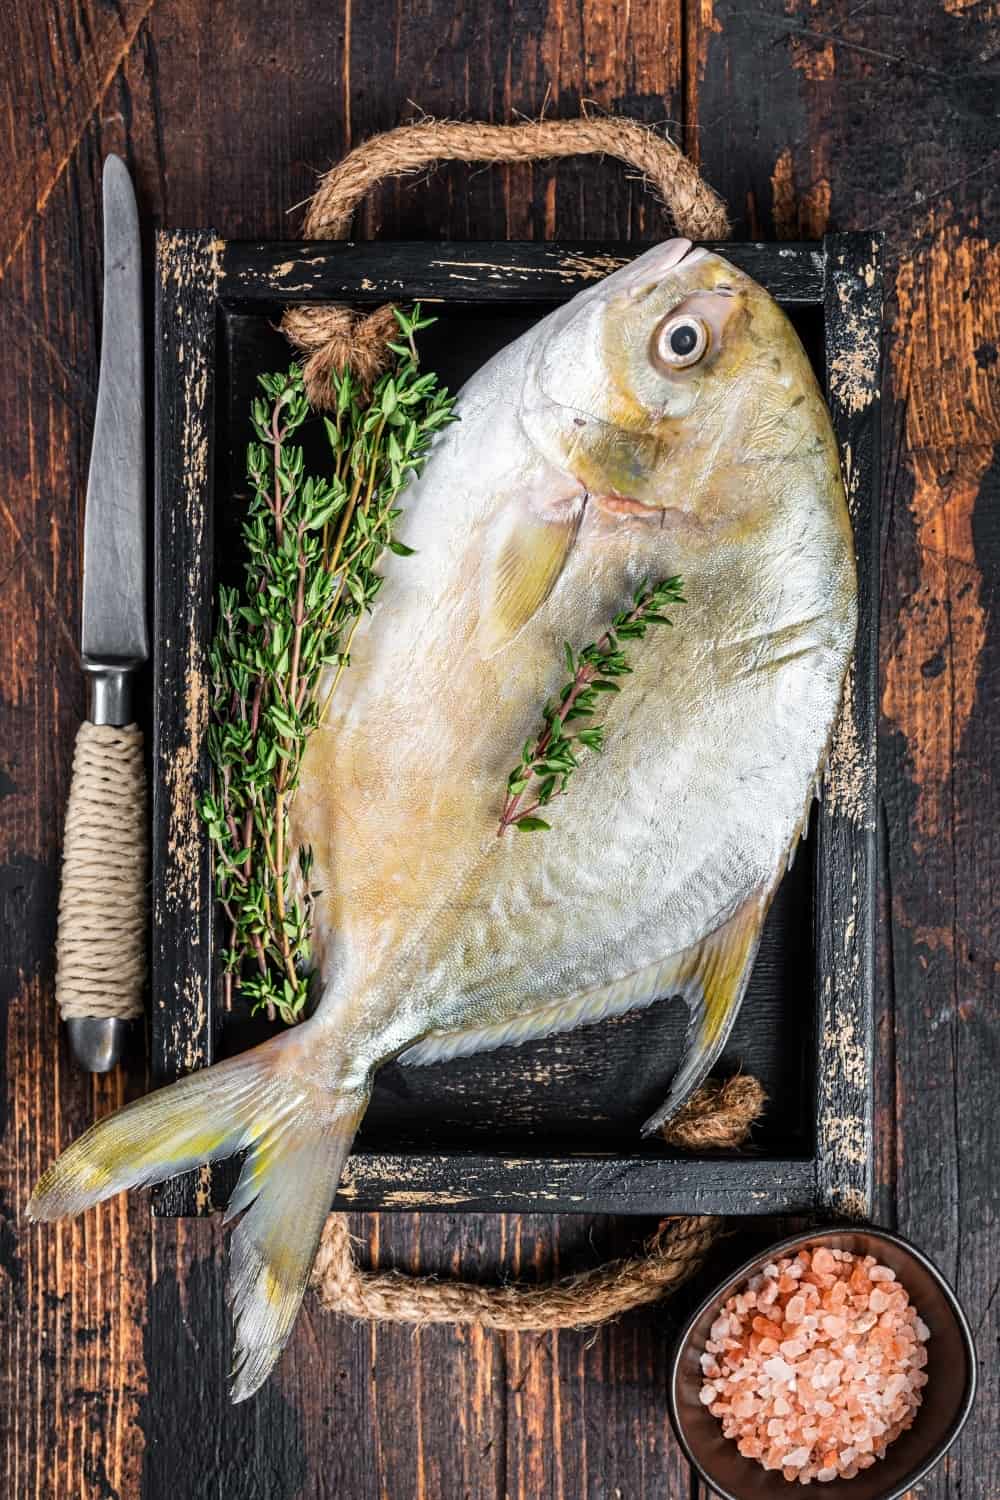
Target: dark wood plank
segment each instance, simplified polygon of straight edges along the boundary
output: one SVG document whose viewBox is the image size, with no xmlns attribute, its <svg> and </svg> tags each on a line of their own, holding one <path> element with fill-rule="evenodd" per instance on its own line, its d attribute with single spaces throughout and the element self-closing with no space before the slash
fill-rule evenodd
<svg viewBox="0 0 1000 1500">
<path fill-rule="evenodd" d="M 237 307 L 266 298 L 277 306 L 304 302 L 348 299 L 359 306 L 398 298 L 494 305 L 547 303 L 555 296 L 565 299 L 619 268 L 638 253 L 636 247 L 620 242 L 561 241 L 554 243 L 474 241 L 437 243 L 431 250 L 421 241 L 340 242 L 335 244 L 227 241 L 220 259 L 225 280 L 221 295 L 226 303 Z M 786 244 L 776 253 L 773 244 L 717 243 L 714 248 L 766 287 L 779 302 L 792 307 L 822 302 L 824 293 L 824 254 L 816 244 Z"/>
<path fill-rule="evenodd" d="M 152 916 L 152 1069 L 155 1080 L 165 1083 L 213 1061 L 215 1031 L 207 975 L 193 967 L 173 982 L 175 954 L 211 947 L 214 924 L 211 873 L 205 860 L 197 796 L 208 775 L 204 739 L 208 717 L 207 646 L 211 625 L 211 602 L 189 585 L 212 551 L 211 473 L 214 460 L 214 422 L 216 287 L 220 274 L 216 241 L 210 233 L 181 236 L 164 233 L 159 236 L 155 269 L 156 419 L 154 527 L 154 717 L 152 846 L 154 863 L 173 872 L 155 887 Z M 153 1192 L 157 1212 L 187 1210 L 208 1196 L 208 1170 L 163 1185 Z"/>
<path fill-rule="evenodd" d="M 848 673 L 840 716 L 833 735 L 818 824 L 822 856 L 817 862 L 816 933 L 820 1015 L 817 1031 L 817 1166 L 821 1205 L 846 1218 L 870 1218 L 873 1204 L 873 1030 L 877 812 L 875 748 L 878 688 L 877 634 L 879 586 L 878 507 L 882 308 L 881 245 L 879 237 L 861 233 L 828 236 L 824 317 L 827 398 L 840 449 L 858 567 L 858 630 L 855 656 Z"/>
<path fill-rule="evenodd" d="M 141 1327 L 146 1301 L 149 1259 L 148 1213 L 143 1203 L 109 1203 L 68 1224 L 29 1229 L 23 1222 L 24 1201 L 43 1166 L 95 1118 L 119 1107 L 136 1087 L 123 1073 L 96 1082 L 78 1073 L 63 1042 L 54 999 L 53 952 L 61 829 L 75 731 L 85 703 L 77 646 L 80 523 L 97 371 L 96 304 L 100 268 L 94 256 L 100 160 L 92 128 L 78 157 L 52 190 L 49 214 L 14 254 L 0 289 L 0 322 L 6 355 L 0 397 L 4 434 L 0 447 L 0 649 L 4 664 L 0 711 L 0 757 L 3 816 L 0 834 L 0 1033 L 5 1049 L 0 1101 L 0 1491 L 37 1500 L 86 1493 L 137 1493 L 142 1452 L 138 1399 L 144 1379 Z"/>
</svg>

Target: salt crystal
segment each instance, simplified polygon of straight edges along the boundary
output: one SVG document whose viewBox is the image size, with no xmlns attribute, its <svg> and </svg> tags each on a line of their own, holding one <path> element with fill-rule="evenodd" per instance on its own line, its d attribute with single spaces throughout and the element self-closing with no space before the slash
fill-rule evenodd
<svg viewBox="0 0 1000 1500">
<path fill-rule="evenodd" d="M 873 1464 L 895 1438 L 912 1424 L 926 1376 L 928 1330 L 890 1269 L 847 1252 L 820 1247 L 770 1263 L 720 1307 L 701 1359 L 700 1401 L 720 1422 L 724 1437 L 736 1442 L 741 1455 L 802 1484 L 852 1477 Z"/>
</svg>

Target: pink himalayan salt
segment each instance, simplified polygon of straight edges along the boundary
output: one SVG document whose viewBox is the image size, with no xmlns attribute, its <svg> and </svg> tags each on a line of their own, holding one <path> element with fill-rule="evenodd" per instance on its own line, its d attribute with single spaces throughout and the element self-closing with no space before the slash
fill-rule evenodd
<svg viewBox="0 0 1000 1500">
<path fill-rule="evenodd" d="M 705 1378 L 699 1396 L 744 1457 L 757 1460 L 766 1470 L 780 1470 L 786 1480 L 807 1484 L 851 1477 L 871 1466 L 912 1422 L 922 1399 L 929 1333 L 891 1269 L 877 1264 L 875 1258 L 821 1247 L 769 1264 L 723 1306 L 713 1324 L 700 1364 Z"/>
</svg>

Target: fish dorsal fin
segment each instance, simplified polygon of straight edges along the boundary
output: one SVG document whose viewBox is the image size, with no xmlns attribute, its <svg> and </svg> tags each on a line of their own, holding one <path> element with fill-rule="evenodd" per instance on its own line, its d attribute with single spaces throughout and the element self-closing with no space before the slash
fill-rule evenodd
<svg viewBox="0 0 1000 1500">
<path fill-rule="evenodd" d="M 479 642 L 484 655 L 491 655 L 512 640 L 550 595 L 562 572 L 577 536 L 584 509 L 585 494 L 578 492 L 546 513 L 537 513 L 530 504 L 520 501 L 509 504 L 496 524 L 484 571 Z"/>
<path fill-rule="evenodd" d="M 657 999 L 680 995 L 692 1013 L 684 1057 L 673 1079 L 668 1100 L 643 1128 L 647 1133 L 665 1122 L 706 1076 L 725 1043 L 749 979 L 770 894 L 755 891 L 726 922 L 694 944 L 607 985 L 560 1000 L 495 1024 L 461 1031 L 431 1033 L 398 1057 L 402 1064 L 429 1064 L 563 1032 L 644 1006 Z"/>
</svg>

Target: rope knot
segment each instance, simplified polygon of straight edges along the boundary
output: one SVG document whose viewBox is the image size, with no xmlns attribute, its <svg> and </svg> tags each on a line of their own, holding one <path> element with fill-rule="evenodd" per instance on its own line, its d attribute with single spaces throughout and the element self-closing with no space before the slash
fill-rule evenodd
<svg viewBox="0 0 1000 1500">
<path fill-rule="evenodd" d="M 308 400 L 315 409 L 328 410 L 336 404 L 330 377 L 348 369 L 366 393 L 388 366 L 390 359 L 389 343 L 399 331 L 392 306 L 387 304 L 365 314 L 342 306 L 325 304 L 290 308 L 284 315 L 282 328 L 297 352 L 306 356 L 303 365 L 303 379 Z"/>
</svg>

